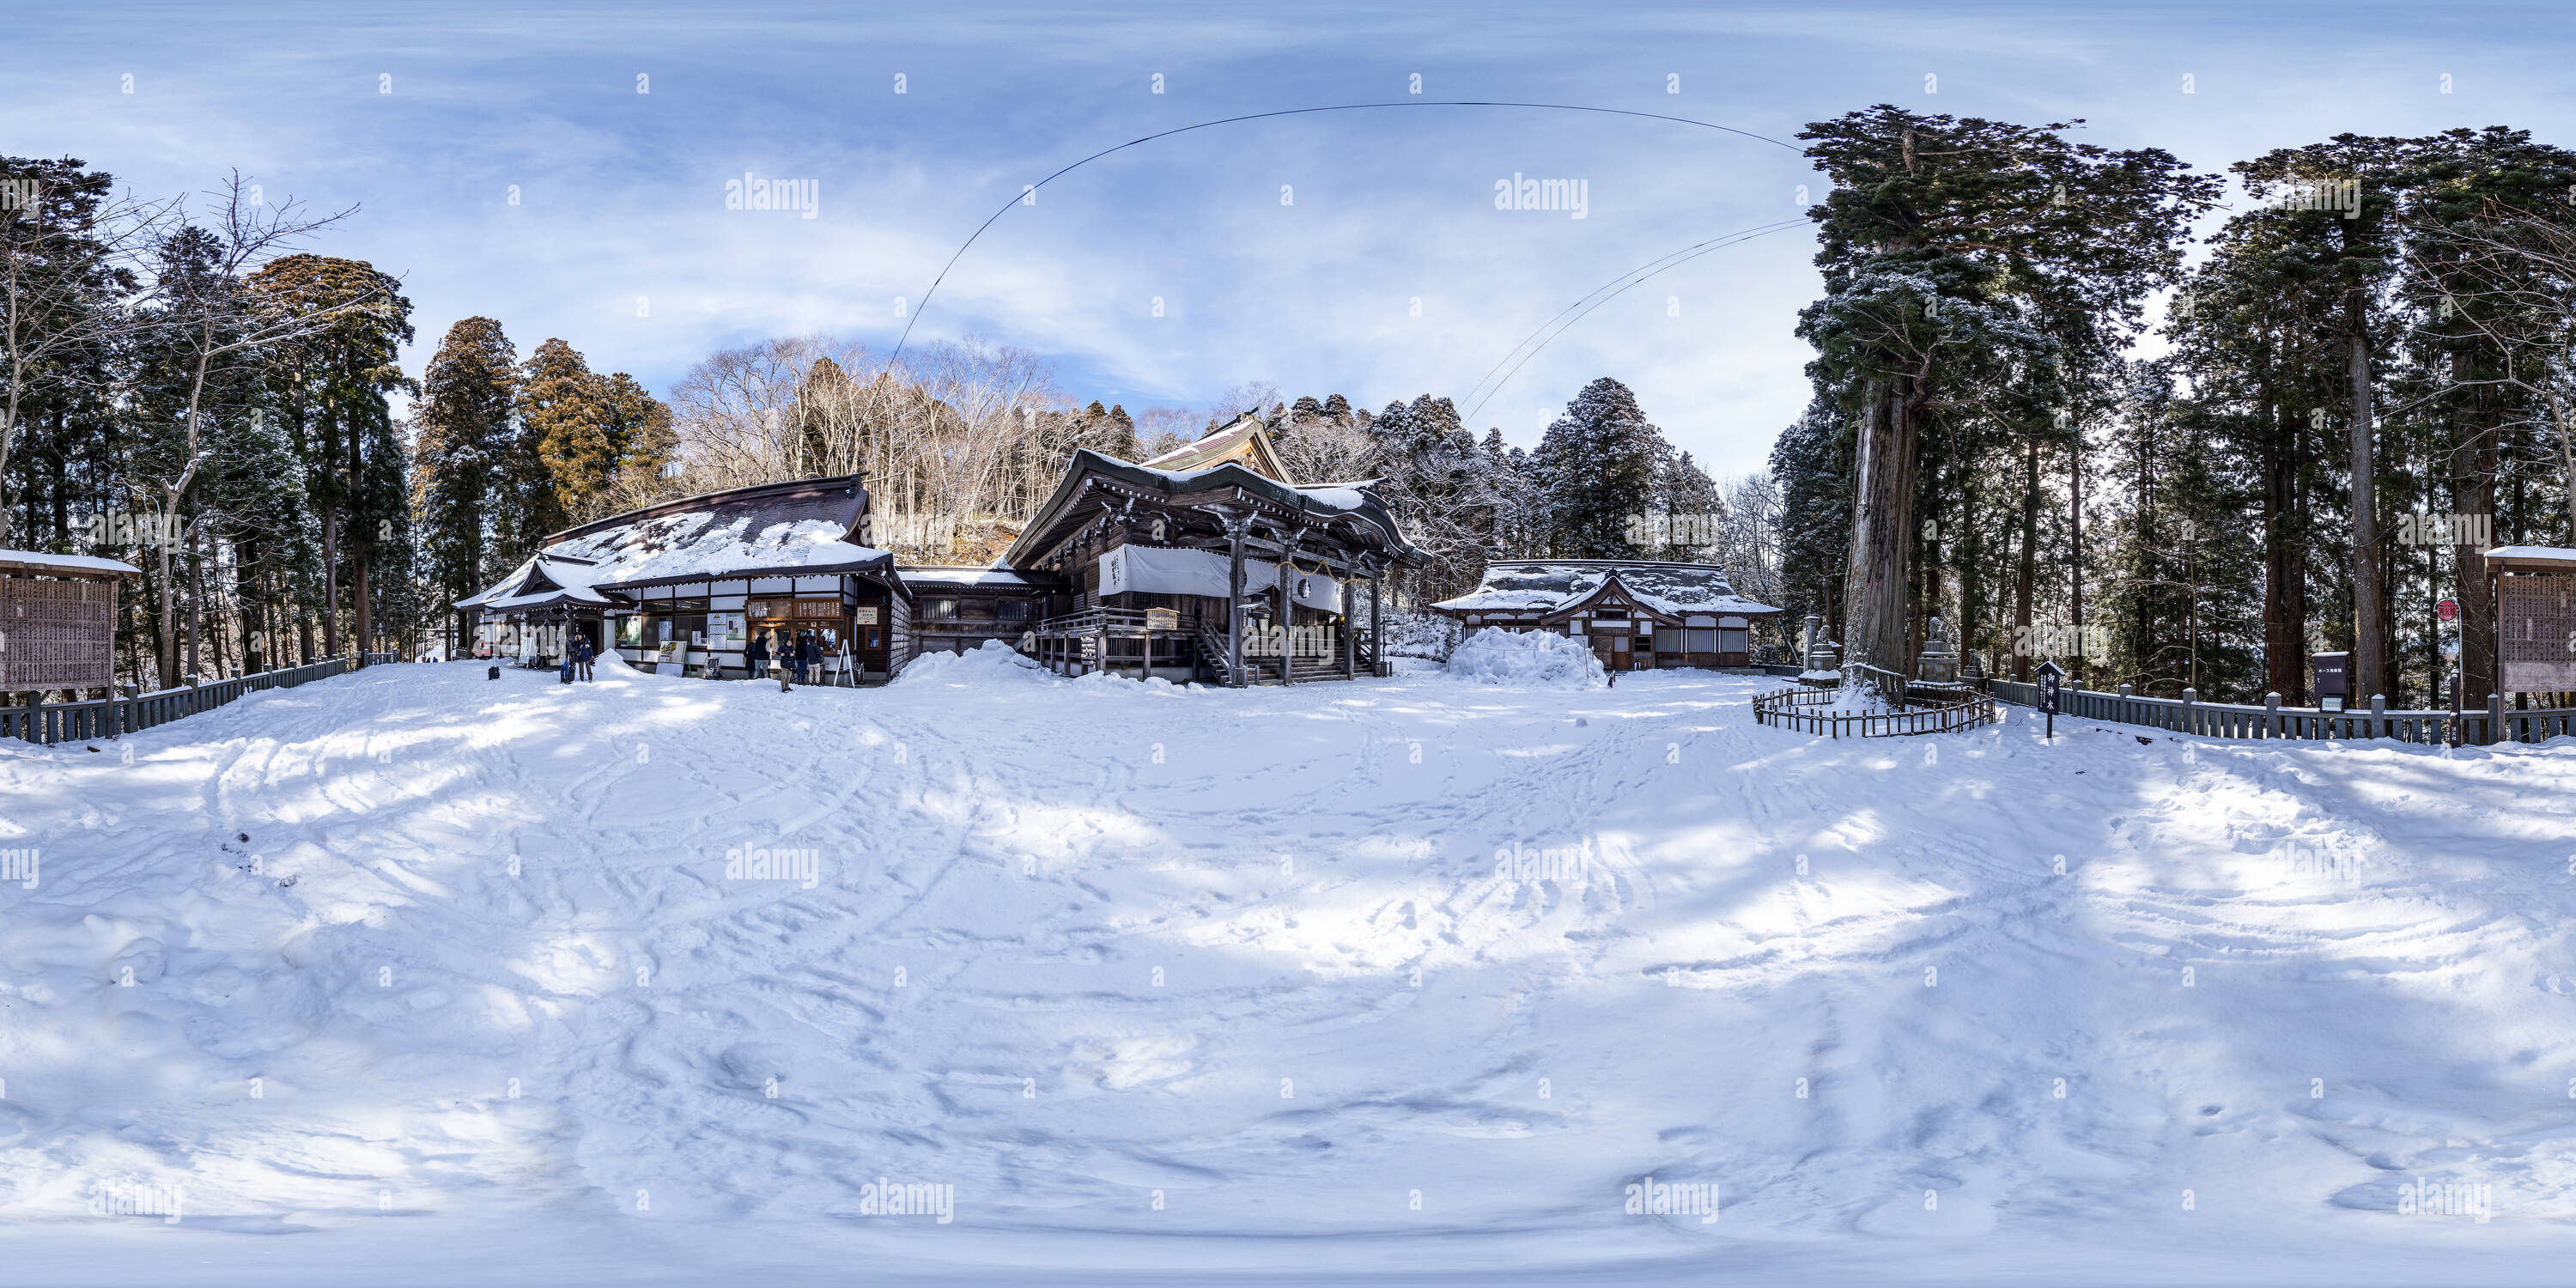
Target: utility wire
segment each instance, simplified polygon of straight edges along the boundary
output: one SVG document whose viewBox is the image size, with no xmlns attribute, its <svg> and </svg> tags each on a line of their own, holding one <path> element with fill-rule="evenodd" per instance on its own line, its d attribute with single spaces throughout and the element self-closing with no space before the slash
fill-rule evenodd
<svg viewBox="0 0 2576 1288">
<path fill-rule="evenodd" d="M 1515 355 L 1568 315 L 1631 276 L 1640 273 L 1650 276 L 1686 261 L 1685 257 L 1696 257 L 1693 253 L 1716 248 L 1729 240 L 1779 231 L 1808 221 L 1803 216 L 1730 233 L 1683 248 L 1629 270 L 1580 298 L 1543 323 L 1517 344 L 1463 395 L 1460 401 L 1475 397 Z"/>
<path fill-rule="evenodd" d="M 1067 165 L 1023 190 L 990 215 L 952 256 L 912 311 L 888 365 L 901 356 L 912 328 L 949 271 L 995 221 L 1036 190 L 1075 169 L 1113 153 L 1170 136 L 1232 123 L 1296 115 L 1387 108 L 1498 107 L 1587 112 L 1672 122 L 1726 132 L 1798 152 L 1798 146 L 1764 135 L 1704 121 L 1662 114 L 1592 106 L 1498 101 L 1391 101 L 1278 110 L 1219 119 L 1150 134 L 1097 152 Z"/>
<path fill-rule="evenodd" d="M 1755 230 L 1750 230 L 1729 235 L 1689 249 L 1682 257 L 1646 271 L 1605 294 L 1601 294 L 1605 288 L 1598 288 L 1590 295 L 1601 295 L 1600 299 L 1594 301 L 1588 306 L 1583 306 L 1580 312 L 1560 326 L 1543 341 L 1511 367 L 1485 396 L 1461 416 L 1462 423 L 1471 421 L 1481 410 L 1482 406 L 1494 396 L 1506 382 L 1550 343 L 1585 316 L 1610 300 L 1639 284 L 1669 269 L 1719 249 L 1761 237 L 1771 235 L 1805 223 L 1803 218 L 1784 222 Z M 1631 274 L 1636 274 L 1638 270 L 1631 270 Z M 1575 306 L 1568 306 L 1570 311 Z M 1565 316 L 1560 312 L 1559 317 Z"/>
</svg>

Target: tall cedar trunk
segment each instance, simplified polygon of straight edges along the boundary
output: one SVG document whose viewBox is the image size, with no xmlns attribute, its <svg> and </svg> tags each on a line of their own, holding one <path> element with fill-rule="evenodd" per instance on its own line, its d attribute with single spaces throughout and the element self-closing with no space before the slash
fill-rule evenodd
<svg viewBox="0 0 2576 1288">
<path fill-rule="evenodd" d="M 1984 621 L 1984 586 L 1981 570 L 1983 548 L 1975 505 L 1977 497 L 1975 481 L 1971 478 L 1963 483 L 1960 498 L 1960 537 L 1957 555 L 1961 618 L 1957 635 L 1962 650 L 1973 647 L 1980 639 Z"/>
<path fill-rule="evenodd" d="M 225 625 L 228 615 L 222 590 L 224 569 L 221 543 L 209 538 L 205 554 L 214 564 L 213 584 L 216 588 L 215 603 L 217 607 L 206 629 L 206 646 L 211 656 L 215 674 L 222 676 L 230 674 L 231 659 L 228 635 Z"/>
<path fill-rule="evenodd" d="M 2079 431 L 2070 454 L 2070 622 L 2076 633 L 2076 652 L 2074 674 L 2080 684 L 2087 676 L 2084 636 L 2083 528 L 2082 524 L 2084 467 L 2083 440 Z"/>
<path fill-rule="evenodd" d="M 1924 525 L 1923 546 L 1912 561 L 1913 585 L 1908 616 L 1908 632 L 1903 673 L 1915 677 L 1925 637 L 1927 616 L 1938 612 L 1943 601 L 1939 542 L 1937 536 L 1940 508 L 1936 499 L 1927 510 L 1934 520 Z"/>
<path fill-rule="evenodd" d="M 2292 706 L 2304 705 L 2304 543 L 2294 524 L 2297 500 L 2297 429 L 2288 412 L 2276 404 L 2266 404 L 2266 419 L 2273 431 L 2261 457 L 2265 565 L 2263 594 L 2267 688 Z"/>
<path fill-rule="evenodd" d="M 2351 663 L 2353 705 L 2366 706 L 2372 697 L 2389 693 L 2387 665 L 2391 641 L 2387 616 L 2387 587 L 2383 572 L 2376 511 L 2374 435 L 2369 343 L 2365 297 L 2357 290 L 2347 297 L 2347 333 L 2350 389 L 2349 440 L 2349 506 L 2351 518 L 2355 616 L 2355 635 Z"/>
<path fill-rule="evenodd" d="M 1844 591 L 1845 658 L 1902 674 L 1905 665 L 1907 565 L 1916 469 L 1916 446 L 1904 379 L 1892 375 L 1871 378 L 1855 451 L 1854 532 Z M 1880 682 L 1860 677 L 1857 682 L 1880 688 Z"/>
<path fill-rule="evenodd" d="M 155 689 L 175 687 L 180 668 L 177 610 L 177 579 L 179 572 L 172 549 L 173 543 L 164 542 L 159 545 L 159 557 L 156 565 L 160 574 L 154 588 L 153 604 L 156 618 L 155 649 Z"/>
<path fill-rule="evenodd" d="M 2490 530 L 2485 533 L 2455 533 L 2454 569 L 2460 615 L 2458 621 L 2463 704 L 2468 707 L 2483 707 L 2499 680 L 2496 610 L 2485 567 L 2483 539 L 2492 540 L 2500 434 L 2494 422 L 2496 414 L 2481 390 L 2464 439 L 2455 440 L 2450 458 L 2455 513 L 2486 518 Z"/>
<path fill-rule="evenodd" d="M 324 654 L 335 657 L 340 651 L 338 624 L 338 587 L 337 520 L 335 508 L 325 506 L 320 514 L 323 551 L 324 593 L 323 622 Z"/>
<path fill-rule="evenodd" d="M 59 445 L 67 441 L 65 426 L 66 413 L 58 408 L 54 415 L 54 441 L 58 446 L 51 456 L 51 515 L 56 541 L 68 544 L 69 527 L 68 514 L 67 452 L 61 449 Z"/>
<path fill-rule="evenodd" d="M 2015 652 L 2014 679 L 2026 682 L 2030 680 L 2033 668 L 2032 628 L 2034 623 L 2037 519 L 2040 499 L 2039 482 L 2039 448 L 2036 436 L 2031 434 L 2026 440 L 2024 493 L 2022 507 L 2019 557 L 2017 563 L 2015 593 Z"/>
<path fill-rule="evenodd" d="M 189 600 L 185 624 L 186 670 L 191 675 L 205 674 L 199 645 L 204 607 L 204 570 L 198 535 L 191 524 L 186 561 L 189 578 Z"/>
<path fill-rule="evenodd" d="M 373 627 L 371 606 L 369 566 L 372 541 L 359 541 L 352 544 L 352 576 L 351 591 L 354 605 L 355 651 L 362 654 L 373 646 Z"/>
<path fill-rule="evenodd" d="M 255 578 L 245 576 L 257 554 L 236 545 L 234 570 L 234 597 L 239 607 L 235 615 L 236 645 L 245 675 L 252 671 L 251 660 L 257 649 L 256 624 L 265 607 L 261 602 Z"/>
<path fill-rule="evenodd" d="M 352 651 L 361 656 L 374 645 L 369 572 L 375 538 L 361 522 L 352 534 L 350 542 L 351 584 L 355 641 Z M 353 424 L 347 436 L 349 460 L 346 469 L 347 495 L 356 495 L 364 477 L 363 437 Z"/>
<path fill-rule="evenodd" d="M 2304 485 L 2312 464 L 2322 459 L 2321 444 L 2310 442 L 2306 430 L 2293 421 L 2291 425 L 2291 441 L 2297 445 L 2290 467 L 2289 482 L 2293 496 L 2291 579 L 2284 591 L 2296 642 L 2291 665 L 2298 678 L 2291 696 L 2299 706 L 2314 705 L 2315 695 L 2307 686 L 2310 669 L 2307 653 L 2319 607 L 2311 591 L 2318 527 L 2314 511 L 2319 492 Z"/>
</svg>

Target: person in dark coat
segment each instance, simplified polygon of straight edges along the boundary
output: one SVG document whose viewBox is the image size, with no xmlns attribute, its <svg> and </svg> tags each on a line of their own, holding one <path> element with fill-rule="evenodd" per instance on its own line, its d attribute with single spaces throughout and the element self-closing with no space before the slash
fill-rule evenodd
<svg viewBox="0 0 2576 1288">
<path fill-rule="evenodd" d="M 796 660 L 797 679 L 799 683 L 808 683 L 813 671 L 809 669 L 817 666 L 822 658 L 819 642 L 811 630 L 800 632 L 797 645 Z"/>
<path fill-rule="evenodd" d="M 584 681 L 595 681 L 593 666 L 595 658 L 595 651 L 587 635 L 575 636 L 574 654 L 577 670 L 577 679 Z"/>
<path fill-rule="evenodd" d="M 756 630 L 751 633 L 746 653 L 747 678 L 756 679 L 766 677 L 770 656 L 766 633 Z"/>
</svg>

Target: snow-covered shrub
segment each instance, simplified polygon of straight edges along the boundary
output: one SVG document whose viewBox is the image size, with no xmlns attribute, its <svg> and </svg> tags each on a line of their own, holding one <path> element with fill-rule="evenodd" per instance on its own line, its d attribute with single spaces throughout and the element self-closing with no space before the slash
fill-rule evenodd
<svg viewBox="0 0 2576 1288">
<path fill-rule="evenodd" d="M 1383 614 L 1383 627 L 1386 639 L 1385 654 L 1391 657 L 1427 658 L 1436 661 L 1447 661 L 1461 640 L 1462 626 L 1453 619 L 1435 614 L 1390 609 Z"/>
<path fill-rule="evenodd" d="M 1467 637 L 1449 657 L 1448 674 L 1455 679 L 1492 684 L 1573 688 L 1607 684 L 1605 671 L 1586 642 L 1549 631 L 1516 632 L 1488 626 Z"/>
</svg>

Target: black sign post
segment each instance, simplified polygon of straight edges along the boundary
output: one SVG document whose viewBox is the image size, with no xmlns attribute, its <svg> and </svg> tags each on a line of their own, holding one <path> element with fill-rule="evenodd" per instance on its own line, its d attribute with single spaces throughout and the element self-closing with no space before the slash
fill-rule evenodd
<svg viewBox="0 0 2576 1288">
<path fill-rule="evenodd" d="M 2046 738 L 2053 743 L 2053 719 L 2059 708 L 2060 682 L 2065 672 L 2052 660 L 2046 660 L 2037 668 L 2036 675 L 2039 692 L 2040 707 L 2046 718 Z"/>
<path fill-rule="evenodd" d="M 2341 711 L 2347 708 L 2350 697 L 2348 683 L 2349 652 L 2327 652 L 2312 655 L 2316 692 L 2320 708 L 2327 711 Z"/>
</svg>

